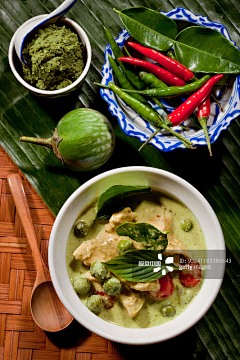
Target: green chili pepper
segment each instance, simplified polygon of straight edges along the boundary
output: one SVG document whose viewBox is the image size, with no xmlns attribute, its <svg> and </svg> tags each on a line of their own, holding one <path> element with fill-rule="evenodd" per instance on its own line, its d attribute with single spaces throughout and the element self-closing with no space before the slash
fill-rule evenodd
<svg viewBox="0 0 240 360">
<path fill-rule="evenodd" d="M 168 114 L 169 114 L 169 112 L 166 108 L 161 102 L 158 98 L 153 97 L 152 100 L 162 109 Z"/>
<path fill-rule="evenodd" d="M 168 88 L 167 84 L 166 84 L 155 76 L 154 74 L 148 73 L 144 71 L 141 71 L 139 74 L 140 79 L 142 79 L 145 83 L 146 84 L 151 88 L 155 88 L 164 89 Z"/>
<path fill-rule="evenodd" d="M 146 120 L 152 124 L 158 127 L 160 127 L 168 131 L 179 139 L 186 147 L 190 147 L 192 144 L 192 142 L 185 138 L 165 124 L 164 120 L 161 118 L 159 114 L 155 111 L 148 105 L 144 104 L 137 99 L 132 96 L 124 91 L 120 88 L 111 82 L 109 82 L 108 86 L 106 85 L 100 84 L 95 82 L 94 84 L 103 88 L 105 88 L 114 91 L 121 99 L 141 116 Z"/>
<path fill-rule="evenodd" d="M 123 57 L 124 55 L 122 51 L 118 45 L 115 41 L 113 37 L 109 31 L 105 28 L 104 27 L 106 35 L 111 47 L 111 49 L 115 58 L 116 61 L 119 65 L 125 74 L 128 79 L 132 84 L 135 88 L 139 90 L 144 89 L 145 85 L 145 83 L 139 79 L 138 75 L 136 74 L 126 66 L 126 65 L 122 63 L 124 62 L 118 61 L 118 58 Z"/>
<path fill-rule="evenodd" d="M 177 60 L 175 54 L 172 50 L 169 50 L 166 55 L 172 59 L 175 60 Z"/>
<path fill-rule="evenodd" d="M 110 54 L 109 56 L 108 54 L 108 58 L 113 71 L 118 81 L 122 88 L 130 89 L 134 89 L 134 88 L 130 82 L 123 73 L 120 69 L 115 61 Z M 142 95 L 138 94 L 133 94 L 132 96 L 136 98 L 140 101 L 146 104 L 148 104 L 148 101 L 144 99 L 144 98 Z"/>
<path fill-rule="evenodd" d="M 134 89 L 134 87 L 132 85 L 121 71 L 117 65 L 117 64 L 111 56 L 112 55 L 108 55 L 109 60 L 112 67 L 119 82 L 122 87 L 123 88 L 130 89 Z M 169 112 L 163 104 L 156 98 L 152 98 L 153 101 L 162 109 L 168 114 L 169 114 Z M 146 100 L 139 94 L 133 94 L 131 95 L 138 99 L 142 102 L 146 104 L 149 104 L 147 100 Z M 126 47 L 124 47 L 124 49 L 128 56 L 131 56 Z M 171 125 L 171 122 L 167 120 L 167 121 L 164 122 L 168 125 Z M 160 82 L 162 81 L 156 78 Z M 147 84 L 145 81 L 143 82 L 146 84 Z M 139 73 L 139 77 L 141 78 L 140 75 Z"/>
<path fill-rule="evenodd" d="M 108 54 L 108 58 L 111 66 L 115 74 L 117 79 L 122 87 L 126 89 L 134 89 L 134 88 L 130 82 L 119 68 L 117 64 L 113 58 L 110 54 Z M 131 95 L 140 101 L 145 104 L 149 104 L 147 100 L 145 100 L 143 96 L 139 94 L 133 94 Z M 154 98 L 154 102 L 164 110 L 168 115 L 169 113 L 165 107 L 159 100 Z M 164 122 L 168 125 L 171 125 L 171 121 L 168 120 Z"/>
<path fill-rule="evenodd" d="M 141 91 L 124 89 L 123 90 L 129 93 L 137 93 L 142 95 L 158 97 L 162 98 L 167 97 L 173 97 L 188 93 L 193 92 L 197 90 L 211 78 L 211 76 L 209 75 L 205 75 L 200 79 L 196 81 L 183 86 L 172 86 L 165 89 L 160 89 L 156 88 L 152 89 L 142 90 Z"/>
<path fill-rule="evenodd" d="M 154 75 L 153 74 L 142 71 L 139 74 L 140 79 L 142 79 L 145 83 L 147 85 L 151 88 L 168 88 L 168 86 Z M 156 97 L 152 97 L 152 100 L 161 108 L 168 114 L 169 114 L 169 112 L 166 108 Z"/>
<path fill-rule="evenodd" d="M 159 79 L 153 74 L 145 72 L 140 72 L 139 77 L 151 88 L 167 89 L 168 87 L 166 84 Z M 168 101 L 174 108 L 178 107 L 182 102 L 180 99 L 176 98 L 172 98 L 168 99 Z M 201 129 L 201 127 L 198 122 L 194 115 L 193 114 L 189 116 L 189 118 L 195 125 L 197 127 Z M 156 102 L 157 105 L 156 97 L 154 97 L 154 101 Z M 165 107 L 165 111 L 168 113 L 169 113 L 166 108 Z M 184 130 L 189 130 L 189 128 L 188 128 Z M 181 127 L 184 127 L 182 124 Z"/>
<path fill-rule="evenodd" d="M 187 83 L 185 81 L 170 71 L 153 63 L 143 60 L 137 58 L 129 57 L 122 57 L 117 60 L 122 61 L 132 65 L 140 67 L 145 70 L 156 75 L 158 78 L 165 82 L 170 86 L 183 86 Z"/>
<path fill-rule="evenodd" d="M 111 66 L 115 73 L 116 77 L 118 80 L 121 86 L 126 89 L 130 89 L 134 90 L 134 88 L 130 82 L 119 69 L 116 63 L 111 56 L 112 55 L 108 55 L 109 61 Z M 162 109 L 168 114 L 169 114 L 169 112 L 166 108 L 158 99 L 154 98 L 152 100 Z M 133 94 L 132 96 L 141 101 L 145 104 L 148 104 L 147 100 L 143 99 L 145 98 L 139 94 Z M 124 49 L 127 55 L 130 56 L 132 56 L 131 55 L 126 47 L 124 45 Z M 156 77 L 155 77 L 158 81 L 162 83 L 167 87 L 169 87 Z M 144 79 L 143 80 L 145 84 L 148 84 Z M 166 124 L 170 124 L 172 123 L 167 121 Z M 141 72 L 139 75 L 139 76 L 141 80 Z M 147 74 L 149 73 L 142 72 L 142 73 Z M 159 87 L 157 85 L 153 87 Z M 123 84 L 124 82 L 125 84 L 125 85 Z M 151 75 L 153 74 L 148 74 Z M 124 75 L 124 79 L 123 77 Z"/>
<path fill-rule="evenodd" d="M 150 88 L 155 87 L 160 88 L 156 85 L 160 85 L 161 83 L 167 87 L 169 87 L 165 84 L 159 79 L 154 75 L 146 72 L 144 72 L 143 71 L 139 73 L 139 77 L 144 81 L 146 85 L 150 85 Z M 157 98 L 153 97 L 152 96 L 152 100 L 161 108 L 167 113 L 169 113 L 168 111 L 165 107 Z M 153 85 L 154 82 L 154 86 Z"/>
</svg>

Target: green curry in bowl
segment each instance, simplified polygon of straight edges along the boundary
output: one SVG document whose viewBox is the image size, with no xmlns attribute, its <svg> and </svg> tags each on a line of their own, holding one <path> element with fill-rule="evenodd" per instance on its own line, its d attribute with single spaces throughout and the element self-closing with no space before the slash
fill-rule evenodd
<svg viewBox="0 0 240 360">
<path fill-rule="evenodd" d="M 144 189 L 134 188 L 128 193 L 128 187 L 118 186 L 109 189 L 98 199 L 91 203 L 79 217 L 71 229 L 67 245 L 67 268 L 69 277 L 74 288 L 79 297 L 89 310 L 108 322 L 124 327 L 133 328 L 147 328 L 162 324 L 175 318 L 187 308 L 197 295 L 201 288 L 203 281 L 200 265 L 194 261 L 191 252 L 206 250 L 205 240 L 200 225 L 190 210 L 181 202 L 169 195 L 149 188 Z M 191 264 L 185 268 L 180 264 Z M 121 195 L 117 196 L 117 190 Z"/>
</svg>

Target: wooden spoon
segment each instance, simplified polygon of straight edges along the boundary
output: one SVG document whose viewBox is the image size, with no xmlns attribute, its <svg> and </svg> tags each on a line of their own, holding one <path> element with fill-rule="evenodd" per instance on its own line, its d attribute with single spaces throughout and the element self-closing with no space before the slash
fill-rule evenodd
<svg viewBox="0 0 240 360">
<path fill-rule="evenodd" d="M 63 305 L 59 299 L 52 284 L 50 274 L 42 259 L 38 246 L 37 239 L 34 228 L 27 199 L 24 190 L 21 178 L 17 172 L 8 176 L 8 181 L 13 198 L 20 218 L 29 243 L 32 251 L 32 254 L 35 260 L 36 270 L 36 278 L 31 297 L 31 312 L 34 320 L 39 327 L 46 331 L 53 332 L 59 331 L 67 327 L 72 322 L 73 318 Z"/>
</svg>

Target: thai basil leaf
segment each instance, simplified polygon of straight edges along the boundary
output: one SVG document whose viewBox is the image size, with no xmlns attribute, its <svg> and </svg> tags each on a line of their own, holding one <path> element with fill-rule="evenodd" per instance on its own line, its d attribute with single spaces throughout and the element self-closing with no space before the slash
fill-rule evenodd
<svg viewBox="0 0 240 360">
<path fill-rule="evenodd" d="M 101 195 L 98 200 L 97 207 L 97 220 L 102 219 L 100 220 L 106 219 L 110 218 L 109 217 L 113 212 L 118 210 L 116 201 L 117 201 L 121 198 L 123 198 L 130 195 L 134 195 L 140 193 L 149 193 L 151 192 L 151 188 L 146 186 L 139 186 L 117 185 L 113 185 L 113 186 L 109 188 L 103 193 Z"/>
<path fill-rule="evenodd" d="M 126 280 L 134 282 L 150 282 L 158 279 L 164 276 L 170 271 L 179 269 L 173 264 L 165 263 L 165 258 L 158 251 L 152 250 L 145 250 L 135 249 L 127 251 L 112 259 L 108 261 L 103 263 L 112 273 Z"/>
<path fill-rule="evenodd" d="M 240 73 L 240 52 L 233 44 L 218 31 L 208 28 L 197 26 L 193 26 L 185 29 L 179 33 L 174 44 L 175 53 L 179 62 L 180 62 L 194 72 L 199 73 L 217 73 L 236 74 Z"/>
<path fill-rule="evenodd" d="M 168 244 L 167 236 L 168 230 L 165 234 L 152 225 L 147 223 L 136 223 L 128 222 L 118 226 L 116 229 L 117 234 L 121 236 L 127 236 L 136 241 L 140 243 L 146 248 L 153 250 L 157 250 L 162 253 L 166 248 Z"/>
<path fill-rule="evenodd" d="M 144 7 L 131 7 L 133 8 L 128 8 L 121 11 L 117 11 L 119 14 L 120 19 L 126 29 L 136 41 L 145 46 L 150 47 L 156 50 L 163 51 L 167 51 L 172 47 L 174 39 L 177 35 L 178 30 L 177 25 L 173 20 L 162 14 L 157 11 L 152 10 Z"/>
</svg>

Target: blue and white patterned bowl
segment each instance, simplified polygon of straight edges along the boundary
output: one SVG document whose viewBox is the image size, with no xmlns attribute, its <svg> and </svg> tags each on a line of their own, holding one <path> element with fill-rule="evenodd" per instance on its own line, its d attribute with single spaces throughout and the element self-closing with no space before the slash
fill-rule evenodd
<svg viewBox="0 0 240 360">
<path fill-rule="evenodd" d="M 240 115 L 240 76 L 238 76 L 229 85 L 222 95 L 219 102 L 224 110 L 223 113 L 214 101 L 211 105 L 211 113 L 208 122 L 209 129 L 208 130 L 211 143 L 215 142 L 219 136 L 222 130 L 227 129 L 233 119 Z M 128 106 L 111 91 L 102 88 L 100 91 L 102 97 L 109 105 L 109 109 L 113 115 L 117 117 L 119 123 L 122 130 L 129 136 L 137 137 L 141 142 L 145 142 L 156 129 L 155 127 L 146 121 Z M 232 43 L 236 46 L 230 37 L 226 28 L 220 23 L 208 21 L 208 18 L 201 15 L 196 15 L 184 8 L 177 8 L 163 14 L 174 20 L 180 20 L 190 22 L 202 26 L 211 28 L 220 32 Z M 186 147 L 175 137 L 165 131 L 157 134 L 150 142 L 157 148 L 165 152 L 180 148 Z M 206 145 L 206 139 L 203 130 L 199 130 L 191 126 L 192 123 L 187 119 L 184 124 L 191 127 L 191 131 L 185 131 L 180 127 L 173 128 L 180 133 L 186 138 L 192 141 L 193 145 Z M 111 46 L 108 44 L 105 51 L 105 63 L 102 69 L 102 84 L 107 85 L 110 81 L 114 82 L 113 72 L 108 59 L 108 54 L 112 55 Z M 124 29 L 116 40 L 116 41 L 121 48 L 130 36 L 130 34 Z M 164 116 L 163 110 L 158 107 L 156 107 L 160 114 Z M 165 103 L 166 107 L 170 110 L 172 109 Z"/>
</svg>

